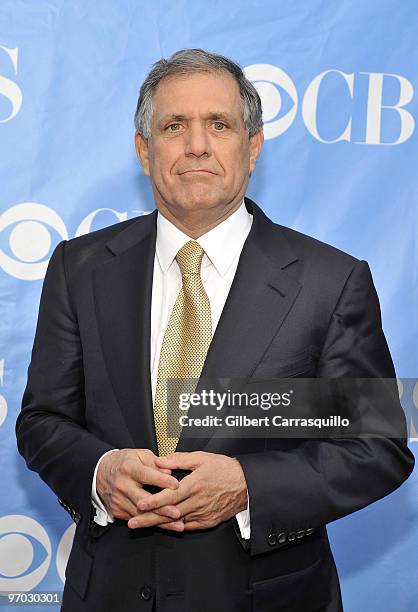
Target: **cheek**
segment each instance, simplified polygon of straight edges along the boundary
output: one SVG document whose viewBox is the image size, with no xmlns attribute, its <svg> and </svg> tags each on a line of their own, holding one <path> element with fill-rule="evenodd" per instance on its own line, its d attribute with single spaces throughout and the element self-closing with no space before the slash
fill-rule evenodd
<svg viewBox="0 0 418 612">
<path fill-rule="evenodd" d="M 175 176 L 175 167 L 178 156 L 176 156 L 175 152 L 168 147 L 161 146 L 153 151 L 153 154 L 151 162 L 153 171 L 153 175 L 156 179 L 161 178 L 166 181 L 174 180 Z"/>
<path fill-rule="evenodd" d="M 238 149 L 235 153 L 232 159 L 230 159 L 230 166 L 228 166 L 232 169 L 233 181 L 240 182 L 248 173 L 250 168 L 249 165 L 249 156 L 247 151 L 242 151 L 242 149 Z"/>
<path fill-rule="evenodd" d="M 249 147 L 243 146 L 242 142 L 235 142 L 234 144 L 230 143 L 228 147 L 219 149 L 218 154 L 218 158 L 225 170 L 226 174 L 232 174 L 235 176 L 241 175 L 247 171 L 249 166 Z"/>
<path fill-rule="evenodd" d="M 170 162 L 163 153 L 158 152 L 150 161 L 152 178 L 157 181 L 163 179 L 167 180 L 169 178 L 171 165 Z"/>
</svg>

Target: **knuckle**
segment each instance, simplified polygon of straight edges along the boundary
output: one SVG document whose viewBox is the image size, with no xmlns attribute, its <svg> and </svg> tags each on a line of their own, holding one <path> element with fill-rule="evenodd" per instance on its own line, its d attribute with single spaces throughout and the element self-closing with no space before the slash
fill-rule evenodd
<svg viewBox="0 0 418 612">
<path fill-rule="evenodd" d="M 122 449 L 117 452 L 119 453 L 115 453 L 116 456 L 117 454 L 121 462 L 125 461 L 130 458 L 132 453 L 131 449 Z"/>
<path fill-rule="evenodd" d="M 140 449 L 138 452 L 138 457 L 140 460 L 141 461 L 149 461 L 149 458 L 155 455 L 154 454 L 150 449 Z"/>
<path fill-rule="evenodd" d="M 199 482 L 194 483 L 191 488 L 191 492 L 193 495 L 200 494 L 203 490 L 203 485 L 201 481 L 197 481 Z"/>
<path fill-rule="evenodd" d="M 126 459 L 121 462 L 118 472 L 121 474 L 126 475 L 130 473 L 131 469 L 132 463 L 129 459 Z"/>
<path fill-rule="evenodd" d="M 124 479 L 120 476 L 118 475 L 114 478 L 113 485 L 112 497 L 114 496 L 115 492 L 122 492 L 123 488 L 123 483 Z"/>
</svg>

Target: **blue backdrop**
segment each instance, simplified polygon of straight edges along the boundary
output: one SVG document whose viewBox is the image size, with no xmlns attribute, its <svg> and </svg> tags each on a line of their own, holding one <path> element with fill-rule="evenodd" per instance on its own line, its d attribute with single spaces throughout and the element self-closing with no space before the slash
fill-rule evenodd
<svg viewBox="0 0 418 612">
<path fill-rule="evenodd" d="M 418 331 L 417 312 L 417 136 L 415 122 L 417 116 L 418 10 L 417 0 L 332 0 L 203 1 L 195 0 L 141 2 L 137 0 L 2 0 L 0 7 L 0 471 L 0 590 L 62 590 L 65 566 L 74 530 L 69 518 L 37 475 L 27 471 L 15 448 L 14 425 L 26 379 L 43 277 L 52 248 L 60 241 L 153 210 L 151 190 L 137 162 L 133 145 L 133 117 L 139 86 L 154 61 L 183 47 L 200 47 L 230 56 L 242 65 L 262 96 L 266 139 L 262 155 L 248 192 L 274 220 L 330 243 L 369 262 L 381 301 L 384 328 L 394 359 L 411 430 L 410 448 L 417 453 L 418 409 L 417 362 Z M 415 472 L 406 484 L 388 498 L 329 526 L 347 612 L 411 612 L 418 608 L 418 478 Z"/>
</svg>

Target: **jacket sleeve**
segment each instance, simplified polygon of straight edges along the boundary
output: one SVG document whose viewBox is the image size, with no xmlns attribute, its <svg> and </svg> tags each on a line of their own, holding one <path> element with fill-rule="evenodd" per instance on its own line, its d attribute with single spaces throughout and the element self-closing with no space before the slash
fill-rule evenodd
<svg viewBox="0 0 418 612">
<path fill-rule="evenodd" d="M 55 248 L 49 263 L 42 290 L 37 326 L 28 374 L 28 379 L 22 402 L 22 409 L 17 419 L 16 428 L 18 448 L 30 469 L 36 471 L 56 494 L 59 500 L 82 530 L 88 529 L 92 517 L 91 496 L 92 479 L 97 461 L 111 446 L 89 433 L 86 426 L 83 363 L 83 354 L 78 325 L 67 286 L 65 268 L 65 240 Z"/>
<path fill-rule="evenodd" d="M 315 529 L 360 509 L 392 492 L 407 478 L 413 469 L 414 458 L 407 446 L 405 426 L 402 437 L 305 439 L 287 448 L 237 456 L 243 468 L 249 493 L 251 530 L 250 553 L 254 555 L 273 550 L 311 533 Z M 379 303 L 367 262 L 359 261 L 353 267 L 332 315 L 319 361 L 316 376 L 323 378 L 394 378 L 395 374 L 392 361 L 382 329 Z M 390 405 L 393 419 L 404 424 L 406 420 L 397 397 Z M 333 413 L 338 415 L 338 406 Z"/>
</svg>

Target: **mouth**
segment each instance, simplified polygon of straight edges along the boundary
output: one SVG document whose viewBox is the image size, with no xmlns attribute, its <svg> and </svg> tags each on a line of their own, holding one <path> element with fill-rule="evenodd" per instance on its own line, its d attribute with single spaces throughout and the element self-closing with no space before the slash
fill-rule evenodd
<svg viewBox="0 0 418 612">
<path fill-rule="evenodd" d="M 189 170 L 179 173 L 182 174 L 197 174 L 201 173 L 208 174 L 214 174 L 213 172 L 203 169 L 191 169 L 193 170 Z"/>
</svg>

